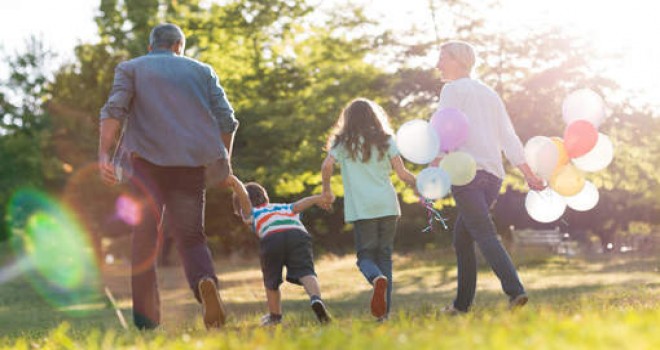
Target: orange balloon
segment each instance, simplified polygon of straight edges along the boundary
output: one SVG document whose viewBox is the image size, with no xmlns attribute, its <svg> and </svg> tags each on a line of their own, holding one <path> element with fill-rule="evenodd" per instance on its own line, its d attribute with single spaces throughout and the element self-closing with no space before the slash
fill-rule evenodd
<svg viewBox="0 0 660 350">
<path fill-rule="evenodd" d="M 596 145 L 598 138 L 598 132 L 591 122 L 584 120 L 577 120 L 568 125 L 564 133 L 564 146 L 569 157 L 574 158 L 579 157 L 589 152 Z"/>
<path fill-rule="evenodd" d="M 551 137 L 551 139 L 555 145 L 557 147 L 559 156 L 555 170 L 557 170 L 570 161 L 569 157 L 563 142 L 562 138 L 558 137 L 554 136 L 556 137 Z"/>
<path fill-rule="evenodd" d="M 566 197 L 573 196 L 579 193 L 583 188 L 585 184 L 585 178 L 584 173 L 571 164 L 566 164 L 553 174 L 552 178 L 550 180 L 550 188 L 559 194 Z"/>
</svg>

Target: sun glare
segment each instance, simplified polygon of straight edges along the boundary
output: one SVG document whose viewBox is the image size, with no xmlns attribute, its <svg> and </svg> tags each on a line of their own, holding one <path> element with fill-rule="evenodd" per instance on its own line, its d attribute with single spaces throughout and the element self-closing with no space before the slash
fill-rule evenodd
<svg viewBox="0 0 660 350">
<path fill-rule="evenodd" d="M 660 48 L 653 44 L 656 36 L 660 31 L 660 22 L 656 18 L 652 2 L 640 0 L 615 1 L 611 2 L 594 0 L 588 1 L 562 0 L 549 1 L 503 0 L 501 10 L 501 26 L 512 30 L 547 25 L 558 26 L 570 34 L 587 38 L 601 55 L 616 55 L 620 57 L 617 61 L 610 61 L 609 65 L 601 69 L 613 78 L 627 91 L 640 93 L 635 98 L 641 103 L 656 103 L 660 98 L 660 89 L 657 85 L 657 78 L 660 74 L 657 63 L 660 59 Z"/>
<path fill-rule="evenodd" d="M 660 73 L 660 46 L 655 45 L 655 37 L 660 30 L 653 1 L 643 0 L 611 1 L 589 0 L 496 0 L 490 1 L 466 0 L 475 10 L 476 14 L 483 14 L 488 24 L 510 33 L 524 33 L 532 28 L 550 25 L 564 28 L 567 32 L 586 37 L 604 54 L 619 54 L 621 59 L 601 68 L 613 77 L 625 91 L 636 92 L 638 102 L 658 105 L 660 100 L 660 85 L 656 84 Z M 59 62 L 72 57 L 72 47 L 79 41 L 94 41 L 96 33 L 93 17 L 99 1 L 77 0 L 58 2 L 42 0 L 24 0 L 0 5 L 0 16 L 4 15 L 0 28 L 4 33 L 20 33 L 20 35 L 9 35 L 0 42 L 6 54 L 22 49 L 24 40 L 31 34 L 35 34 L 45 40 L 46 45 L 59 53 Z M 397 30 L 405 30 L 415 26 L 420 34 L 432 39 L 437 29 L 441 37 L 448 37 L 455 29 L 448 22 L 447 1 L 409 0 L 405 1 L 383 0 L 311 0 L 310 2 L 321 11 L 332 7 L 353 4 L 363 5 L 370 17 L 380 22 L 382 27 Z M 67 25 L 57 22 L 60 17 L 75 14 L 76 21 Z M 417 62 L 421 65 L 434 65 L 434 57 Z M 0 65 L 0 78 L 8 73 L 6 65 Z M 222 3 L 222 0 L 206 0 L 203 4 Z M 486 4 L 500 3 L 490 10 Z M 33 21 L 22 21 L 28 14 Z M 45 11 L 29 11 L 33 8 L 40 8 Z M 434 25 L 432 13 L 436 13 L 436 20 Z M 432 3 L 435 11 L 431 11 Z"/>
<path fill-rule="evenodd" d="M 645 0 L 609 1 L 587 0 L 499 0 L 499 6 L 487 9 L 485 2 L 475 0 L 471 3 L 478 12 L 483 12 L 487 25 L 496 30 L 519 37 L 533 29 L 547 27 L 560 27 L 568 34 L 588 39 L 602 57 L 615 55 L 619 58 L 601 62 L 593 62 L 595 67 L 613 79 L 640 104 L 658 105 L 660 98 L 660 88 L 656 81 L 660 74 L 660 47 L 654 45 L 656 36 L 660 31 L 660 22 L 653 7 L 653 2 Z M 382 22 L 384 27 L 404 30 L 415 26 L 421 35 L 432 38 L 436 29 L 441 38 L 453 35 L 454 28 L 447 25 L 447 6 L 445 2 L 435 0 L 436 25 L 433 24 L 433 19 L 428 0 L 389 1 L 373 0 L 361 0 L 370 15 Z M 436 57 L 428 58 L 421 64 L 434 65 Z"/>
</svg>

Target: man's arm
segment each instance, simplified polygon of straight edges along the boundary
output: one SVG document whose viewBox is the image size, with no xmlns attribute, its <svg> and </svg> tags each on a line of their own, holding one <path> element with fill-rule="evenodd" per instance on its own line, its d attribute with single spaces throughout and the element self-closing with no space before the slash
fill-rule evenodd
<svg viewBox="0 0 660 350">
<path fill-rule="evenodd" d="M 115 69 L 113 85 L 106 103 L 100 111 L 100 128 L 98 157 L 102 180 L 107 184 L 115 184 L 117 180 L 114 169 L 111 163 L 111 151 L 116 142 L 117 137 L 123 121 L 128 117 L 130 105 L 134 95 L 133 76 L 131 65 L 127 62 L 121 62 Z"/>
<path fill-rule="evenodd" d="M 227 150 L 229 159 L 231 158 L 234 135 L 239 125 L 238 121 L 234 115 L 234 111 L 226 96 L 224 89 L 220 84 L 218 76 L 213 69 L 209 66 L 209 73 L 208 86 L 212 113 L 216 119 L 220 129 L 222 142 Z"/>
<path fill-rule="evenodd" d="M 221 132 L 221 138 L 224 145 L 227 151 L 229 163 L 231 167 L 231 158 L 233 149 L 233 145 L 235 133 L 236 132 L 228 133 Z"/>
<path fill-rule="evenodd" d="M 232 158 L 234 137 L 239 124 L 238 120 L 234 117 L 234 111 L 228 100 L 224 90 L 220 84 L 218 76 L 212 68 L 208 65 L 209 73 L 208 86 L 212 113 L 217 120 L 220 131 L 220 137 L 227 152 L 227 157 L 230 175 L 233 173 L 231 160 Z M 231 185 L 228 178 L 218 185 L 224 187 Z"/>
<path fill-rule="evenodd" d="M 234 137 L 235 133 L 225 133 L 221 132 L 220 136 L 223 143 L 227 151 L 227 159 L 228 173 L 231 177 L 233 175 L 232 158 L 231 159 L 232 154 Z M 224 188 L 232 185 L 230 177 L 228 177 L 218 184 L 219 188 Z"/>
<path fill-rule="evenodd" d="M 116 141 L 117 135 L 121 126 L 121 121 L 113 118 L 108 118 L 106 119 L 102 119 L 100 123 L 100 131 L 98 155 L 99 167 L 101 173 L 101 177 L 104 183 L 111 185 L 116 184 L 118 180 L 116 177 L 113 164 L 111 162 L 111 150 Z"/>
<path fill-rule="evenodd" d="M 252 207 L 251 203 L 249 199 L 249 195 L 244 185 L 236 176 L 230 175 L 227 180 L 231 185 L 235 195 L 238 197 L 241 208 L 241 214 L 243 221 L 247 224 L 251 224 L 252 211 Z"/>
</svg>

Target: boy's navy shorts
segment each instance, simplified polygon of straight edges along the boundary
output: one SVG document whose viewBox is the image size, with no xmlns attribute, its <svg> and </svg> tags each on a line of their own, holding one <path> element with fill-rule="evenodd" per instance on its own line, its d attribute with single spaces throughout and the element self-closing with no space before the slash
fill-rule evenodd
<svg viewBox="0 0 660 350">
<path fill-rule="evenodd" d="M 283 282 L 282 277 L 283 266 L 287 268 L 286 280 L 291 283 L 297 284 L 301 285 L 300 278 L 305 276 L 312 275 L 316 276 L 313 263 L 312 243 L 311 236 L 307 233 L 303 231 L 294 229 L 279 232 L 275 232 L 268 235 L 260 241 L 260 258 L 264 282 L 264 286 L 270 290 L 277 290 Z"/>
</svg>

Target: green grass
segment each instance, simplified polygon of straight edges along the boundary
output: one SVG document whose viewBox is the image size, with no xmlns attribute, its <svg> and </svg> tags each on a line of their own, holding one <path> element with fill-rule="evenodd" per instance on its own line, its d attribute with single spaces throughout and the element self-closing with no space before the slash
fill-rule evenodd
<svg viewBox="0 0 660 350">
<path fill-rule="evenodd" d="M 335 320 L 330 326 L 320 326 L 316 323 L 302 288 L 291 285 L 283 285 L 285 320 L 283 325 L 265 329 L 258 326 L 259 317 L 266 311 L 257 260 L 221 260 L 216 263 L 224 297 L 231 318 L 224 330 L 207 332 L 202 325 L 199 306 L 195 303 L 187 287 L 180 267 L 164 268 L 160 270 L 163 327 L 150 333 L 122 329 L 112 309 L 101 299 L 64 310 L 53 308 L 22 276 L 0 284 L 0 349 L 190 349 L 531 349 L 660 349 L 660 334 L 655 330 L 660 322 L 660 257 L 605 257 L 597 259 L 570 259 L 518 252 L 512 253 L 531 298 L 530 303 L 522 310 L 512 313 L 506 309 L 506 300 L 494 275 L 485 266 L 480 269 L 476 304 L 472 313 L 459 317 L 446 317 L 437 311 L 454 296 L 456 278 L 452 252 L 434 250 L 395 256 L 395 290 L 392 319 L 382 325 L 374 322 L 368 311 L 370 288 L 358 272 L 353 257 L 324 256 L 317 261 L 317 270 L 326 301 Z M 126 265 L 119 262 L 103 269 L 104 283 L 112 289 L 123 313 L 130 323 L 130 298 Z M 10 263 L 5 250 L 0 262 L 4 267 Z"/>
</svg>

